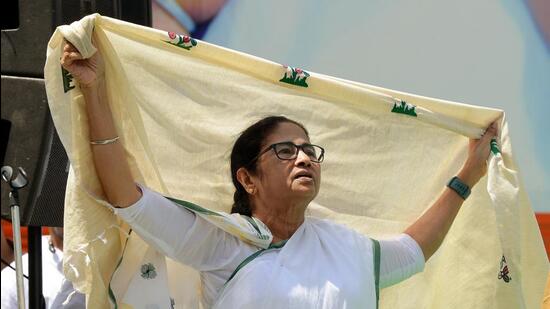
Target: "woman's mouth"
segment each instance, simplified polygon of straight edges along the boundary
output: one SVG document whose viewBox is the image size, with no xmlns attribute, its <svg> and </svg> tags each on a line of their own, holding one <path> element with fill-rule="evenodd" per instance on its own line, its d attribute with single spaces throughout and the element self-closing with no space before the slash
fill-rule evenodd
<svg viewBox="0 0 550 309">
<path fill-rule="evenodd" d="M 313 180 L 313 176 L 310 172 L 304 171 L 302 172 L 297 173 L 294 177 L 295 180 L 307 181 L 311 181 Z"/>
</svg>

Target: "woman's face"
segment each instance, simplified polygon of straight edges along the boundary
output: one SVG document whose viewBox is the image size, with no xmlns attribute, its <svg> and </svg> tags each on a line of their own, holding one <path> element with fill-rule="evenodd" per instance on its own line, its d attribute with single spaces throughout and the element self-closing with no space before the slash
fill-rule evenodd
<svg viewBox="0 0 550 309">
<path fill-rule="evenodd" d="M 297 158 L 289 160 L 280 160 L 272 149 L 259 157 L 255 182 L 258 189 L 259 197 L 268 200 L 289 200 L 292 202 L 302 202 L 307 204 L 314 199 L 319 191 L 321 176 L 319 163 L 312 162 L 310 158 L 300 149 Z M 304 130 L 295 124 L 287 122 L 283 122 L 278 124 L 277 128 L 266 138 L 262 146 L 262 151 L 273 144 L 283 142 L 291 142 L 297 145 L 301 145 L 310 142 Z"/>
</svg>

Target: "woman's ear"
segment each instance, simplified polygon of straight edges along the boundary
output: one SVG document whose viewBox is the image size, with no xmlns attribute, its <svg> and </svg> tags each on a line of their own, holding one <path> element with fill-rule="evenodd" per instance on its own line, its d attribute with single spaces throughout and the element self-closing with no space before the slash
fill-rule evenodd
<svg viewBox="0 0 550 309">
<path fill-rule="evenodd" d="M 246 168 L 242 167 L 238 169 L 236 173 L 236 177 L 239 182 L 243 187 L 249 194 L 254 194 L 256 190 L 256 186 L 253 181 L 251 174 Z"/>
</svg>

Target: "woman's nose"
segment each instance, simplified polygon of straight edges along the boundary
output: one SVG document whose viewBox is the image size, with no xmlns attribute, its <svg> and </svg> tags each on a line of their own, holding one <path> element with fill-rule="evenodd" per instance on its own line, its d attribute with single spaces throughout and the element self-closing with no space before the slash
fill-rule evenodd
<svg viewBox="0 0 550 309">
<path fill-rule="evenodd" d="M 301 166 L 310 166 L 312 162 L 311 163 L 311 158 L 301 149 L 299 149 L 297 155 L 295 162 L 296 165 Z"/>
</svg>

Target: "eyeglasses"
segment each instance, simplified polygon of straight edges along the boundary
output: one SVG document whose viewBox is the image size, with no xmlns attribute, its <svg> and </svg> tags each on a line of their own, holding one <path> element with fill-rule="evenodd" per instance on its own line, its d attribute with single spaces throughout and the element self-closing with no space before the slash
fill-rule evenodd
<svg viewBox="0 0 550 309">
<path fill-rule="evenodd" d="M 298 157 L 299 150 L 302 150 L 309 158 L 313 162 L 317 163 L 321 163 L 324 158 L 324 154 L 325 150 L 321 146 L 305 143 L 301 145 L 297 145 L 291 142 L 279 142 L 271 145 L 258 154 L 254 159 L 250 161 L 251 163 L 256 161 L 260 156 L 269 151 L 272 150 L 274 151 L 276 156 L 281 160 L 292 160 Z"/>
</svg>

